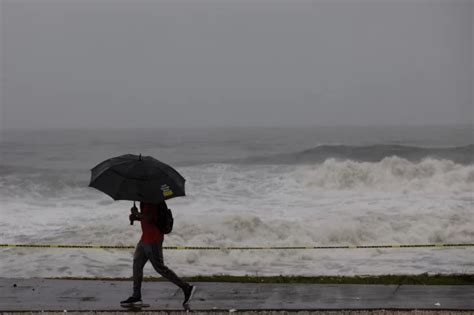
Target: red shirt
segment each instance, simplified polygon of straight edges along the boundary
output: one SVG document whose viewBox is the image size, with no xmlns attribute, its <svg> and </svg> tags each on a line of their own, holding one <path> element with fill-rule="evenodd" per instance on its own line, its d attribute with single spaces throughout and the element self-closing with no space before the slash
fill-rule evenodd
<svg viewBox="0 0 474 315">
<path fill-rule="evenodd" d="M 156 222 L 157 216 L 157 209 L 158 205 L 150 203 L 140 202 L 140 210 L 143 216 L 140 221 L 142 230 L 141 242 L 145 244 L 149 244 L 163 241 L 163 235 L 159 229 L 154 222 Z M 150 212 L 152 218 L 152 222 L 148 222 L 145 218 Z"/>
</svg>

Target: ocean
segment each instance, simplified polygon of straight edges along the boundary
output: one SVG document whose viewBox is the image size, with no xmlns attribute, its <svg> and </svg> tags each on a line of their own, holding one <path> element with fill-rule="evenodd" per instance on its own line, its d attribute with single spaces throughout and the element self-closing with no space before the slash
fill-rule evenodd
<svg viewBox="0 0 474 315">
<path fill-rule="evenodd" d="M 62 244 L 135 245 L 140 236 L 139 223 L 131 226 L 128 220 L 131 201 L 114 201 L 106 195 L 88 186 L 91 168 L 105 159 L 127 153 L 149 155 L 175 167 L 186 179 L 186 196 L 167 201 L 175 217 L 174 231 L 166 237 L 164 246 L 318 246 L 404 244 L 474 243 L 474 132 L 472 126 L 431 126 L 419 127 L 393 126 L 389 127 L 323 127 L 154 129 L 114 130 L 4 130 L 1 135 L 0 196 L 0 244 Z M 474 247 L 462 248 L 397 248 L 375 249 L 273 250 L 240 251 L 236 250 L 165 250 L 165 264 L 183 276 L 224 274 L 235 275 L 361 275 L 443 273 L 474 273 Z M 33 248 L 1 248 L 0 277 L 48 277 L 73 276 L 131 277 L 133 250 Z M 157 275 L 148 264 L 144 275 Z"/>
</svg>

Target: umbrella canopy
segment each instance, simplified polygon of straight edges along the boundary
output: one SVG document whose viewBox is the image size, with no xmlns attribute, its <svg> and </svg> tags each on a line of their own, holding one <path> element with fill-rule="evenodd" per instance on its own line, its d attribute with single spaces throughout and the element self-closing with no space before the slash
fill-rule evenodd
<svg viewBox="0 0 474 315">
<path fill-rule="evenodd" d="M 107 194 L 115 200 L 124 200 L 141 201 L 157 203 L 171 198 L 185 195 L 185 179 L 174 169 L 170 166 L 150 156 L 146 156 L 127 154 L 103 161 L 91 170 L 91 178 L 89 186 L 97 189 Z"/>
</svg>

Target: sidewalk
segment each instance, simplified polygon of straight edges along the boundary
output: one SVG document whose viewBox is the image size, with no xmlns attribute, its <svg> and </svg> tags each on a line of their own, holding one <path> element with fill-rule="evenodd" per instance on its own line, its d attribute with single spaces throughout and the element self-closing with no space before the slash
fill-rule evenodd
<svg viewBox="0 0 474 315">
<path fill-rule="evenodd" d="M 389 285 L 333 285 L 311 284 L 262 284 L 240 283 L 195 283 L 197 287 L 197 291 L 191 303 L 191 310 L 349 310 L 384 309 L 415 309 L 474 310 L 474 285 L 445 286 Z M 66 280 L 38 279 L 20 279 L 0 278 L 0 311 L 75 311 L 119 311 L 124 310 L 118 303 L 130 295 L 132 285 L 130 281 Z M 143 301 L 150 305 L 145 311 L 166 310 L 182 310 L 182 292 L 169 282 L 143 282 Z"/>
</svg>

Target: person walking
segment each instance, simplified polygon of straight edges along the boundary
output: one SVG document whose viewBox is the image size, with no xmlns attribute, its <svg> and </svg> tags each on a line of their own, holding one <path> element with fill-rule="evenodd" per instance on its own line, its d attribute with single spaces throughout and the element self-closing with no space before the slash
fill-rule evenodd
<svg viewBox="0 0 474 315">
<path fill-rule="evenodd" d="M 156 223 L 160 218 L 158 216 L 161 210 L 168 210 L 166 202 L 164 201 L 158 204 L 144 202 L 140 202 L 140 211 L 134 206 L 129 217 L 131 224 L 135 221 L 140 221 L 142 232 L 141 238 L 136 247 L 133 260 L 133 294 L 127 299 L 119 303 L 124 306 L 138 306 L 143 304 L 141 294 L 141 288 L 143 277 L 143 269 L 146 263 L 150 261 L 154 269 L 162 276 L 182 289 L 184 294 L 183 307 L 188 308 L 191 299 L 197 287 L 184 281 L 180 278 L 170 269 L 164 264 L 163 257 L 163 247 L 164 233 L 158 227 Z"/>
</svg>

